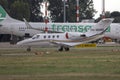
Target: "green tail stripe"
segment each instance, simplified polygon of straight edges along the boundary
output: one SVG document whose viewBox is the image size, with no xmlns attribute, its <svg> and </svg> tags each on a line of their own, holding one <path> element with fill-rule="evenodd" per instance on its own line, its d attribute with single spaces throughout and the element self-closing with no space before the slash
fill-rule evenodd
<svg viewBox="0 0 120 80">
<path fill-rule="evenodd" d="M 1 5 L 0 8 L 0 22 L 3 21 L 6 16 L 6 12 L 2 7 Z"/>
</svg>

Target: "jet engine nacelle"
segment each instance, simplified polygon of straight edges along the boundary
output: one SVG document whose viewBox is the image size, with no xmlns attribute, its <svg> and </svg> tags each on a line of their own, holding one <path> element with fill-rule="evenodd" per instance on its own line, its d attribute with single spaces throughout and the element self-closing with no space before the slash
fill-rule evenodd
<svg viewBox="0 0 120 80">
<path fill-rule="evenodd" d="M 72 40 L 85 38 L 87 36 L 85 34 L 76 32 L 72 33 L 71 32 L 67 32 L 66 34 L 65 32 L 65 37 L 68 39 L 72 39 Z"/>
</svg>

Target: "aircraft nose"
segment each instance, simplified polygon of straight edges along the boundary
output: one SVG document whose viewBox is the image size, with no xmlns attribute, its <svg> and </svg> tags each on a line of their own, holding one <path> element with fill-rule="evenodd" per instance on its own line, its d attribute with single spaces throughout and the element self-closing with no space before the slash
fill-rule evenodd
<svg viewBox="0 0 120 80">
<path fill-rule="evenodd" d="M 17 42 L 16 46 L 17 45 L 24 45 L 28 44 L 31 40 L 32 39 L 27 39 Z"/>
<path fill-rule="evenodd" d="M 24 44 L 20 41 L 19 43 L 18 41 L 16 45 L 20 45 Z"/>
<path fill-rule="evenodd" d="M 24 40 L 17 42 L 16 46 L 17 45 L 22 45 L 26 43 L 26 40 Z"/>
</svg>

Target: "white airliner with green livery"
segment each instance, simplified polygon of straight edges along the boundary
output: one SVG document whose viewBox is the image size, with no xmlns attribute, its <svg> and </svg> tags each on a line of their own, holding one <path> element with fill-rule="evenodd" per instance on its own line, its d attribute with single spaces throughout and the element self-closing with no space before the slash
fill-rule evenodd
<svg viewBox="0 0 120 80">
<path fill-rule="evenodd" d="M 18 36 L 32 36 L 39 33 L 44 32 L 42 31 L 46 28 L 45 27 L 46 24 L 42 22 L 32 22 L 28 23 L 33 27 L 31 28 L 27 27 L 24 21 L 17 20 L 10 17 L 7 13 L 2 7 L 1 5 L 0 8 L 0 34 L 12 34 Z M 48 23 L 47 26 L 49 31 L 58 32 L 79 32 L 83 33 L 88 31 L 91 27 L 95 26 L 96 23 Z M 118 23 L 112 23 L 108 29 L 106 30 L 105 35 L 105 36 L 110 37 L 114 39 L 120 39 L 120 24 Z"/>
</svg>

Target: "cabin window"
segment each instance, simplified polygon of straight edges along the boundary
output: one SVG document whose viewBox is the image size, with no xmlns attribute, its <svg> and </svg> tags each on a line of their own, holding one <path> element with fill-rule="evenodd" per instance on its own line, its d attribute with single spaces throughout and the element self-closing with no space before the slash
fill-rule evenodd
<svg viewBox="0 0 120 80">
<path fill-rule="evenodd" d="M 43 37 L 46 38 L 46 36 Z"/>
<path fill-rule="evenodd" d="M 52 37 L 50 36 L 49 34 L 48 38 Z"/>
<path fill-rule="evenodd" d="M 59 35 L 57 35 L 57 38 L 59 38 Z"/>
<path fill-rule="evenodd" d="M 21 27 L 18 28 L 21 29 Z"/>
<path fill-rule="evenodd" d="M 55 38 L 54 34 L 52 37 Z"/>
</svg>

